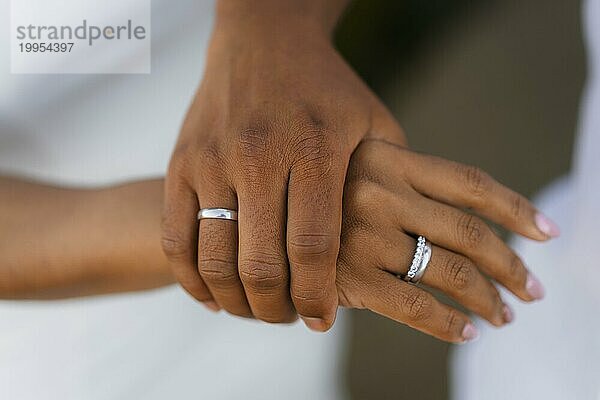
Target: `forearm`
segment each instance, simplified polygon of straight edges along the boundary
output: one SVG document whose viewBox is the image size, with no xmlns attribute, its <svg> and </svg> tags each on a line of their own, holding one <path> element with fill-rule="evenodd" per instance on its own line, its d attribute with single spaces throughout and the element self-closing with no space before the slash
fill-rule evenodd
<svg viewBox="0 0 600 400">
<path fill-rule="evenodd" d="M 147 289 L 171 283 L 172 279 L 160 247 L 160 213 L 162 201 L 162 180 L 148 181 L 99 190 L 81 190 L 63 189 L 35 184 L 0 177 L 0 298 L 30 298 L 39 299 L 58 298 Z"/>
</svg>

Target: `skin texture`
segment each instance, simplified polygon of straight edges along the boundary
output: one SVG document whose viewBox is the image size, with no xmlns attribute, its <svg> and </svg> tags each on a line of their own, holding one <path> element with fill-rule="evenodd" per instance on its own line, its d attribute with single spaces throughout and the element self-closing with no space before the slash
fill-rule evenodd
<svg viewBox="0 0 600 400">
<path fill-rule="evenodd" d="M 427 289 L 434 288 L 448 295 L 467 308 L 498 327 L 510 321 L 503 302 L 489 277 L 502 284 L 522 300 L 529 301 L 537 299 L 527 288 L 529 274 L 522 262 L 479 217 L 462 210 L 467 207 L 516 232 L 536 240 L 550 239 L 535 226 L 536 210 L 525 198 L 503 186 L 478 169 L 438 158 L 413 152 L 401 146 L 377 139 L 364 141 L 352 155 L 345 181 L 340 249 L 336 270 L 336 295 L 341 306 L 368 309 L 448 342 L 463 342 L 472 338 L 476 332 L 467 315 L 437 300 Z M 58 298 L 147 289 L 174 282 L 160 246 L 160 213 L 162 206 L 163 180 L 155 180 L 96 190 L 62 189 L 0 178 L 0 298 Z M 426 235 L 433 244 L 432 258 L 419 286 L 406 283 L 395 275 L 406 273 L 415 249 L 415 235 Z M 230 239 L 236 243 L 235 222 L 218 221 L 221 229 L 234 231 Z M 208 303 L 209 308 L 218 311 L 221 305 Z"/>
<path fill-rule="evenodd" d="M 376 140 L 400 147 L 406 145 L 405 136 L 395 119 L 338 54 L 331 43 L 331 33 L 347 2 L 340 0 L 222 0 L 217 3 L 217 19 L 207 57 L 206 73 L 187 115 L 166 178 L 162 234 L 162 245 L 177 279 L 193 297 L 213 308 L 220 307 L 233 314 L 275 323 L 293 321 L 299 315 L 311 330 L 326 331 L 333 324 L 339 300 L 336 288 L 336 268 L 342 236 L 343 190 L 351 158 L 361 143 Z M 525 289 L 536 281 L 528 278 L 521 262 L 480 220 L 450 209 L 448 205 L 469 207 L 515 231 L 539 240 L 548 238 L 534 226 L 534 210 L 526 200 L 490 183 L 491 179 L 475 169 L 464 167 L 460 176 L 467 176 L 455 186 L 434 181 L 455 178 L 438 159 L 428 158 L 414 165 L 403 163 L 401 171 L 410 171 L 423 179 L 411 183 L 413 190 L 392 194 L 413 196 L 423 217 L 399 219 L 410 233 L 429 233 L 431 240 L 472 259 L 471 267 L 450 269 L 459 281 L 467 270 L 469 281 L 477 282 L 479 291 L 498 296 L 481 274 L 471 273 L 475 264 L 526 301 L 532 297 Z M 216 207 L 238 210 L 238 224 L 216 220 L 195 221 L 199 209 Z M 492 309 L 502 310 L 500 301 L 477 304 L 474 297 L 469 304 L 499 325 L 499 316 L 492 317 Z M 353 189 L 347 194 L 350 198 L 361 195 Z M 372 207 L 382 212 L 378 202 Z"/>
<path fill-rule="evenodd" d="M 497 327 L 512 321 L 512 312 L 504 303 L 490 277 L 524 301 L 540 300 L 540 294 L 527 289 L 528 282 L 537 281 L 527 270 L 520 258 L 498 237 L 482 219 L 462 209 L 469 208 L 503 226 L 534 240 L 550 239 L 535 226 L 536 209 L 523 197 L 500 184 L 477 168 L 414 152 L 400 146 L 379 140 L 370 140 L 362 143 L 352 157 L 345 186 L 342 243 L 337 270 L 340 304 L 357 308 L 364 307 L 446 341 L 457 342 L 474 338 L 473 326 L 468 329 L 473 336 L 467 337 L 468 316 L 438 301 L 423 287 L 436 288 Z M 396 277 L 406 273 L 412 259 L 417 235 L 425 235 L 432 244 L 432 258 L 419 286 L 406 283 Z"/>
<path fill-rule="evenodd" d="M 162 180 L 148 181 L 110 188 L 95 190 L 66 189 L 0 177 L 0 299 L 52 299 L 149 289 L 172 283 L 174 279 L 166 267 L 167 261 L 160 247 L 160 209 L 162 205 Z"/>
<path fill-rule="evenodd" d="M 208 53 L 205 75 L 184 123 L 167 175 L 162 244 L 177 279 L 190 294 L 201 302 L 217 303 L 231 313 L 275 323 L 294 321 L 299 314 L 311 329 L 326 331 L 334 322 L 338 301 L 335 283 L 336 261 L 339 251 L 344 180 L 351 155 L 361 141 L 367 138 L 378 138 L 399 144 L 405 144 L 404 134 L 388 111 L 333 48 L 330 38 L 335 23 L 347 2 L 318 0 L 295 1 L 287 0 L 253 2 L 229 0 L 218 2 L 216 24 Z M 204 219 L 198 228 L 196 217 L 199 208 L 227 208 L 238 210 L 239 243 L 235 240 L 236 228 L 234 224 Z"/>
</svg>

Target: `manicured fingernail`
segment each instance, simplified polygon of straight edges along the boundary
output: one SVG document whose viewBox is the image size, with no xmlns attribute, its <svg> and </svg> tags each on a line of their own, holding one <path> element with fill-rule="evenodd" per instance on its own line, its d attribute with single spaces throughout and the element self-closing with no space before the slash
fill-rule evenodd
<svg viewBox="0 0 600 400">
<path fill-rule="evenodd" d="M 537 300 L 541 300 L 545 294 L 545 290 L 543 286 L 539 280 L 534 276 L 530 273 L 527 277 L 526 284 L 526 290 L 530 296 Z"/>
<path fill-rule="evenodd" d="M 314 331 L 321 332 L 325 332 L 328 328 L 328 324 L 323 320 L 319 318 L 306 317 L 302 316 L 301 317 L 302 319 L 308 328 Z"/>
<path fill-rule="evenodd" d="M 221 307 L 214 301 L 205 301 L 201 304 L 203 304 L 209 309 L 212 311 L 217 312 L 221 310 Z"/>
<path fill-rule="evenodd" d="M 555 223 L 543 214 L 538 212 L 535 217 L 535 221 L 536 225 L 541 232 L 548 236 L 552 238 L 558 237 L 560 234 L 560 230 L 557 224 Z"/>
<path fill-rule="evenodd" d="M 503 317 L 505 323 L 509 323 L 513 321 L 514 319 L 514 314 L 511 308 L 506 303 L 503 307 L 502 313 Z"/>
<path fill-rule="evenodd" d="M 477 328 L 471 323 L 467 323 L 464 327 L 462 333 L 462 337 L 464 340 L 464 342 L 470 342 L 475 340 L 479 338 L 479 332 Z"/>
</svg>

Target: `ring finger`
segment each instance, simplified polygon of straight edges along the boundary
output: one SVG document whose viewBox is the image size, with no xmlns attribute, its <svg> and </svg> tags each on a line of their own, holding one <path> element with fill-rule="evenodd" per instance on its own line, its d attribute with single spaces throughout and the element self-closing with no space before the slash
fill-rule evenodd
<svg viewBox="0 0 600 400">
<path fill-rule="evenodd" d="M 238 232 L 237 221 L 224 219 L 204 218 L 199 221 L 198 248 L 198 268 L 199 272 L 212 294 L 216 302 L 224 309 L 232 314 L 244 317 L 252 317 L 252 313 L 248 304 L 242 283 L 239 276 L 237 266 Z M 213 208 L 223 208 L 231 210 L 237 210 L 237 203 L 235 195 L 231 189 L 219 190 L 219 194 L 199 196 L 199 201 L 202 209 Z"/>
<path fill-rule="evenodd" d="M 541 292 L 538 288 L 537 280 L 527 269 L 521 260 L 491 229 L 484 221 L 477 217 L 450 206 L 427 198 L 417 193 L 405 193 L 405 197 L 409 198 L 411 207 L 399 208 L 403 229 L 418 234 L 426 235 L 433 241 L 447 248 L 465 255 L 475 262 L 484 272 L 504 286 L 521 299 L 527 301 L 532 301 L 541 297 Z M 409 212 L 412 209 L 419 209 L 420 213 Z"/>
<path fill-rule="evenodd" d="M 443 292 L 470 310 L 497 326 L 501 326 L 512 319 L 512 313 L 503 302 L 498 291 L 491 282 L 482 275 L 472 261 L 467 258 L 435 245 L 429 243 L 432 249 L 431 258 L 420 281 L 422 284 Z M 400 277 L 406 274 L 411 264 L 416 248 L 416 240 L 394 228 L 390 227 L 387 232 L 372 236 L 378 238 L 368 245 L 372 254 L 378 254 L 379 268 L 392 273 Z"/>
</svg>

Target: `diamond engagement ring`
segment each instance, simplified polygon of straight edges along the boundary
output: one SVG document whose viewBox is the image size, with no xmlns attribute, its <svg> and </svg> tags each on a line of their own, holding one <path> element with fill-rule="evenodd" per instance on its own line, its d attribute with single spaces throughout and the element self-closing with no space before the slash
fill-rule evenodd
<svg viewBox="0 0 600 400">
<path fill-rule="evenodd" d="M 226 220 L 237 221 L 237 211 L 223 208 L 206 208 L 200 210 L 197 217 L 198 220 L 207 219 L 221 219 Z"/>
<path fill-rule="evenodd" d="M 405 276 L 400 276 L 404 281 L 415 284 L 419 282 L 423 275 L 426 269 L 431 258 L 432 250 L 430 246 L 427 242 L 424 236 L 419 236 L 417 240 L 417 246 L 413 258 L 411 265 L 408 271 Z"/>
</svg>

